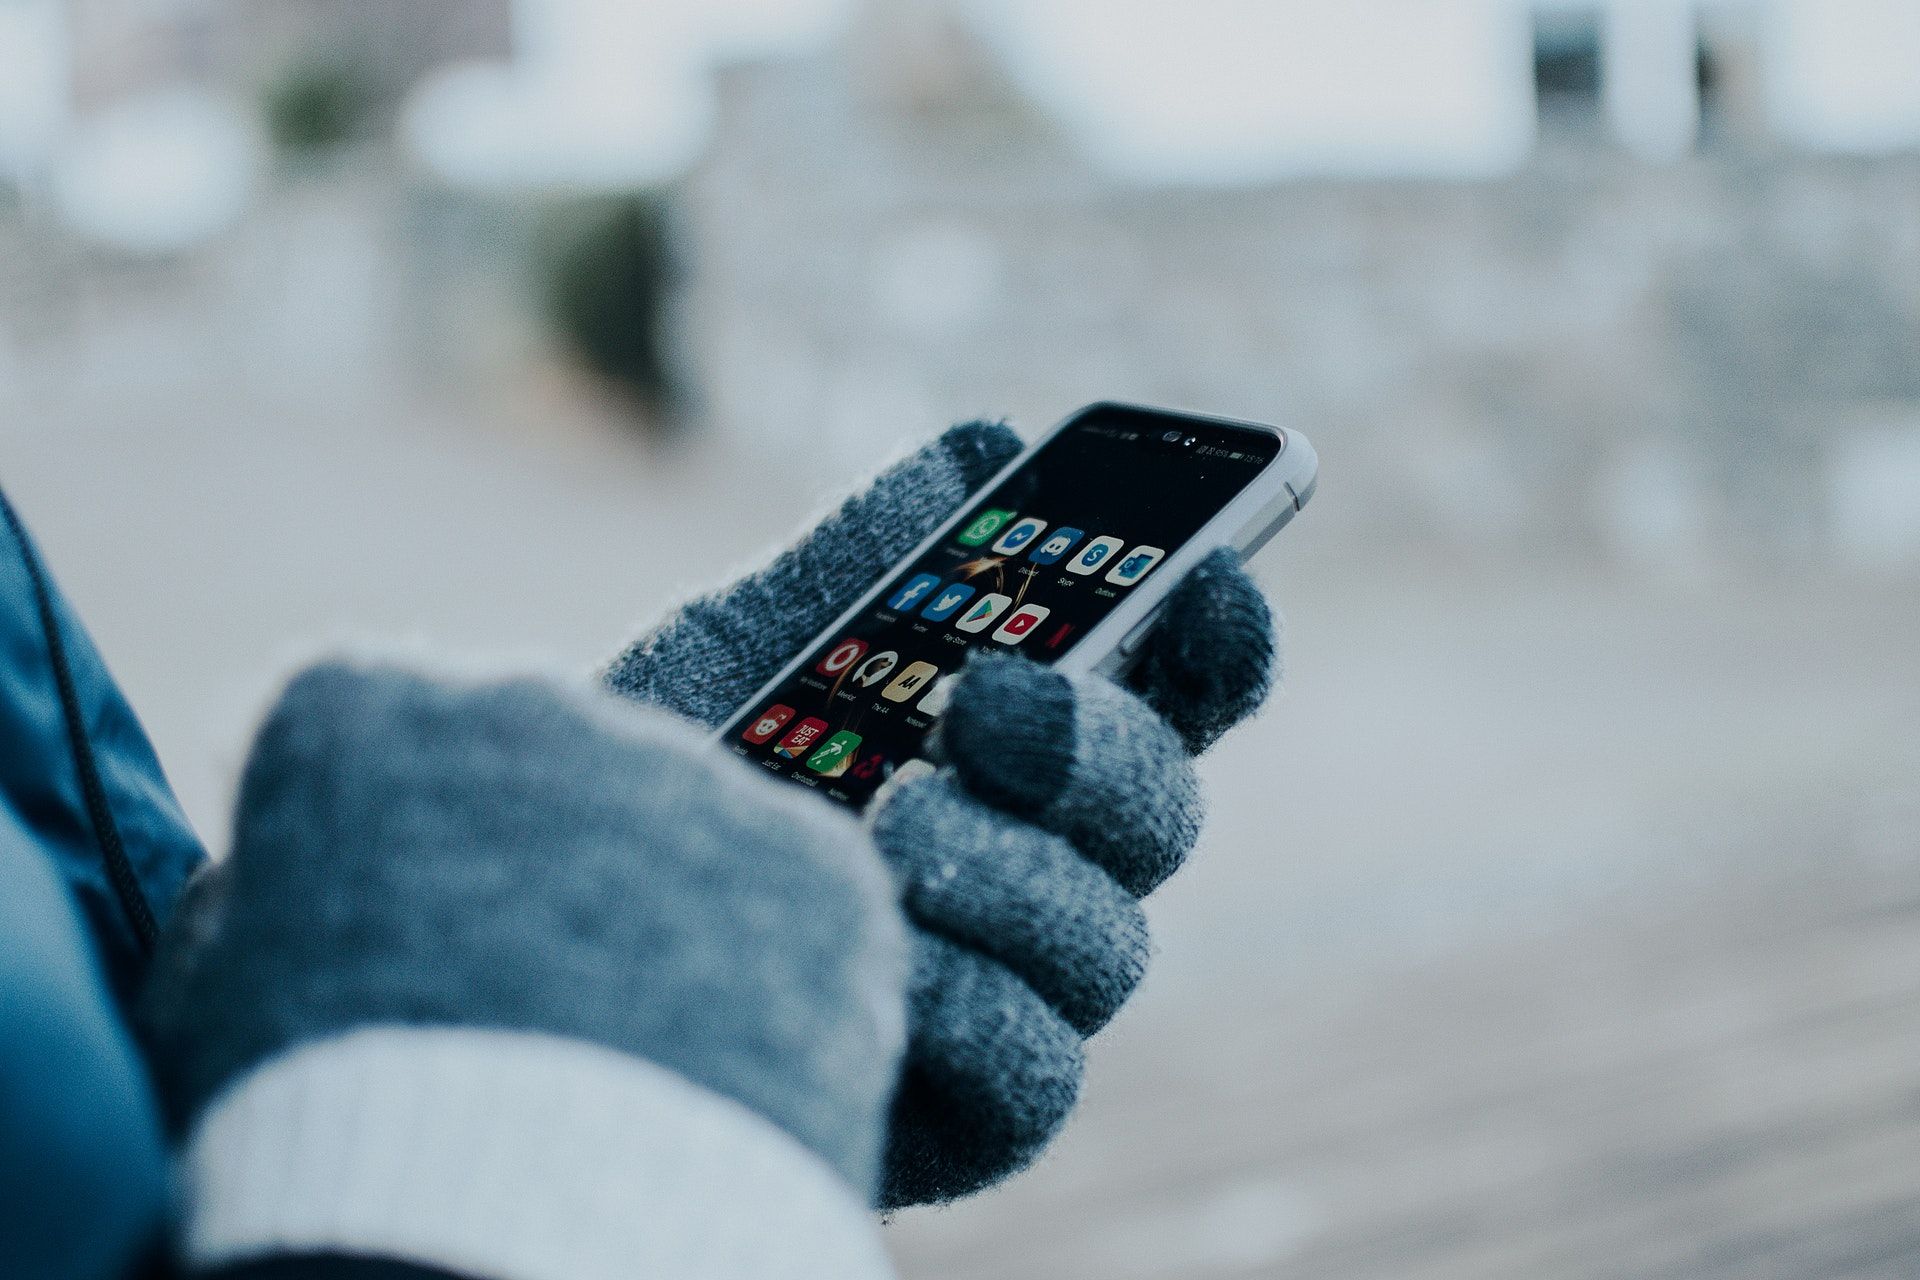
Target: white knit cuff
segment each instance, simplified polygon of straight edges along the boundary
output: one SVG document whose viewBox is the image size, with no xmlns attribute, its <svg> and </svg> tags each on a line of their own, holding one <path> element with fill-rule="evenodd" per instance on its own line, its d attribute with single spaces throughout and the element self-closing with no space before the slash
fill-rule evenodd
<svg viewBox="0 0 1920 1280">
<path fill-rule="evenodd" d="M 892 1276 L 871 1211 L 829 1165 L 769 1120 L 662 1067 L 594 1045 L 544 1034 L 458 1028 L 376 1027 L 305 1045 L 260 1066 L 223 1092 L 196 1123 L 181 1161 L 188 1209 L 181 1248 L 191 1266 L 208 1267 L 293 1250 L 387 1257 L 498 1280 L 607 1280 L 649 1277 L 695 1280 L 874 1279 Z"/>
</svg>

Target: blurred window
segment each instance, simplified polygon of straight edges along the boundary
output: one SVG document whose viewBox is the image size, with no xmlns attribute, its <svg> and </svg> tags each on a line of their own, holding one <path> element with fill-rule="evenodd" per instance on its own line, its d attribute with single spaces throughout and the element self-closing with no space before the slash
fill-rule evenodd
<svg viewBox="0 0 1920 1280">
<path fill-rule="evenodd" d="M 1542 115 L 1573 119 L 1590 118 L 1598 113 L 1602 84 L 1600 12 L 1597 7 L 1539 13 L 1535 18 L 1533 58 L 1535 90 Z"/>
</svg>

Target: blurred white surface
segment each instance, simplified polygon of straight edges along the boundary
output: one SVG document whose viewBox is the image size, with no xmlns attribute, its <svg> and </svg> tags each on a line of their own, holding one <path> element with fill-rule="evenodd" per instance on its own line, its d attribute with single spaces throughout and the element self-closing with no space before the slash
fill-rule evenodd
<svg viewBox="0 0 1920 1280">
<path fill-rule="evenodd" d="M 1911 0 L 1774 0 L 1769 10 L 1769 65 L 1775 123 L 1784 136 L 1802 145 L 1829 150 L 1872 153 L 1909 149 L 1920 144 L 1920 78 L 1913 71 L 1920 58 L 1920 5 Z"/>
<path fill-rule="evenodd" d="M 59 0 L 8 0 L 0 5 L 0 180 L 18 181 L 36 172 L 43 157 L 50 151 L 70 115 L 69 53 Z"/>
<path fill-rule="evenodd" d="M 1201 0 L 1179 5 L 1137 0 L 1090 4 L 1053 1 L 995 5 L 1003 39 L 1027 88 L 1074 128 L 1092 156 L 1125 176 L 1147 180 L 1245 182 L 1303 173 L 1469 176 L 1508 171 L 1523 159 L 1533 139 L 1534 122 L 1529 13 L 1511 0 L 1349 0 L 1336 6 L 1309 0 Z"/>
<path fill-rule="evenodd" d="M 135 254 L 164 255 L 195 247 L 232 228 L 247 209 L 266 158 L 264 140 L 247 104 L 222 93 L 186 88 L 169 88 L 123 100 L 78 122 L 66 138 L 52 170 L 52 195 L 67 224 L 106 249 Z"/>
</svg>

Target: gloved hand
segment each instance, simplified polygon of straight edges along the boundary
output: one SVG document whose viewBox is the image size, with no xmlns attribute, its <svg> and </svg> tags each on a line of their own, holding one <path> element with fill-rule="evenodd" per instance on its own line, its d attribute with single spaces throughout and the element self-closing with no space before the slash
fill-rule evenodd
<svg viewBox="0 0 1920 1280">
<path fill-rule="evenodd" d="M 263 1257 L 374 1255 L 478 1277 L 567 1280 L 623 1276 L 878 1276 L 890 1274 L 869 1214 L 902 1038 L 908 953 L 892 882 L 854 819 L 739 767 L 684 724 L 606 695 L 530 679 L 458 685 L 387 667 L 324 664 L 296 678 L 260 730 L 241 783 L 232 855 L 197 882 L 167 931 L 143 1007 L 169 1124 L 185 1142 L 185 1258 L 196 1269 Z"/>
<path fill-rule="evenodd" d="M 986 1186 L 1031 1162 L 1059 1128 L 1078 1095 L 1084 1039 L 1104 1025 L 1142 977 L 1149 944 L 1138 900 L 1181 864 L 1198 834 L 1202 809 L 1190 760 L 1257 707 L 1270 687 L 1276 663 L 1276 633 L 1267 604 L 1230 551 L 1208 558 L 1180 584 L 1123 689 L 1099 677 L 1073 681 L 1021 657 L 987 657 L 964 669 L 931 744 L 941 772 L 884 791 L 870 811 L 872 835 L 901 882 L 914 950 L 907 1059 L 893 1111 L 880 1204 L 887 1208 L 949 1199 Z M 622 693 L 716 728 L 1022 448 L 1004 425 L 962 425 L 883 474 L 761 571 L 687 605 L 612 661 L 605 680 Z"/>
</svg>

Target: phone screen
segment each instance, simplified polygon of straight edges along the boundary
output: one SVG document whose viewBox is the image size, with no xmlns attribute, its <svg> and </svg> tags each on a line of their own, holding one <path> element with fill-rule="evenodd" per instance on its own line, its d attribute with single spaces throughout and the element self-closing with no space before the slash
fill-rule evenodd
<svg viewBox="0 0 1920 1280">
<path fill-rule="evenodd" d="M 994 488 L 974 498 L 934 545 L 891 577 L 870 606 L 817 645 L 783 684 L 747 707 L 722 732 L 732 750 L 779 775 L 859 809 L 902 764 L 918 758 L 970 650 L 1012 650 L 1045 664 L 1058 661 L 1271 463 L 1283 445 L 1277 433 L 1116 406 L 1101 406 L 1077 417 Z"/>
</svg>

